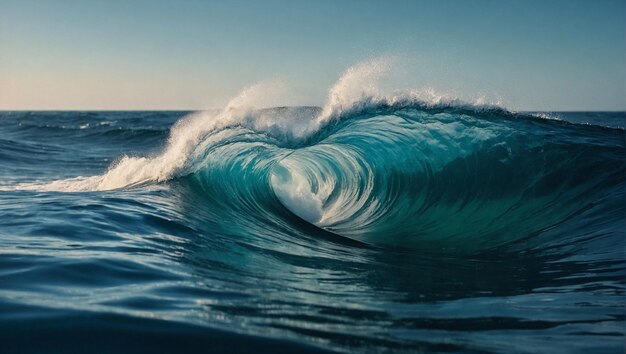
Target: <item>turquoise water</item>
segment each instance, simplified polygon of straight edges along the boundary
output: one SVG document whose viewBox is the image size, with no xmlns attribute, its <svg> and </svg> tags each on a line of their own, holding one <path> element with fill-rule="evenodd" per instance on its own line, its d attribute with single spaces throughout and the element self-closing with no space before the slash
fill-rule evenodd
<svg viewBox="0 0 626 354">
<path fill-rule="evenodd" d="M 626 286 L 625 202 L 626 112 L 513 113 L 503 109 L 455 104 L 429 104 L 408 100 L 390 103 L 370 102 L 349 110 L 328 112 L 314 106 L 246 111 L 236 116 L 223 112 L 1 112 L 0 121 L 0 352 L 171 352 L 196 350 L 222 352 L 530 352 L 557 353 L 619 352 L 624 349 Z"/>
</svg>

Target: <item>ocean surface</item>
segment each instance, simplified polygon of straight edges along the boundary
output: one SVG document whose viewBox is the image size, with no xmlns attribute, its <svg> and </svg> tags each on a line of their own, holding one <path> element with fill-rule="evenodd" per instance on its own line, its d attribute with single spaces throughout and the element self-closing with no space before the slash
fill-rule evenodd
<svg viewBox="0 0 626 354">
<path fill-rule="evenodd" d="M 383 353 L 392 352 L 623 353 L 626 329 L 626 202 L 626 112 L 574 112 L 513 113 L 502 108 L 447 101 L 427 102 L 406 97 L 317 106 L 243 110 L 233 103 L 222 110 L 205 112 L 0 112 L 0 352 L 93 353 L 156 352 L 275 353 L 342 352 Z"/>
</svg>

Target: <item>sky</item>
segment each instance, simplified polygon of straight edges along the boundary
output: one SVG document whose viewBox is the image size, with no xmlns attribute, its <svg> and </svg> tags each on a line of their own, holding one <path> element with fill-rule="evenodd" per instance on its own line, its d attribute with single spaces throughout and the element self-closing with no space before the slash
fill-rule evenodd
<svg viewBox="0 0 626 354">
<path fill-rule="evenodd" d="M 430 88 L 468 100 L 481 96 L 497 101 L 514 110 L 626 110 L 626 0 L 551 1 L 481 0 L 406 1 L 326 0 L 213 1 L 203 0 L 96 0 L 0 0 L 0 110 L 101 110 L 152 109 L 193 110 L 220 107 L 243 88 L 261 80 L 280 79 L 289 86 L 290 96 L 284 98 L 284 105 L 323 105 L 328 89 L 347 68 L 361 61 L 382 56 L 400 57 L 394 75 L 398 87 Z"/>
</svg>

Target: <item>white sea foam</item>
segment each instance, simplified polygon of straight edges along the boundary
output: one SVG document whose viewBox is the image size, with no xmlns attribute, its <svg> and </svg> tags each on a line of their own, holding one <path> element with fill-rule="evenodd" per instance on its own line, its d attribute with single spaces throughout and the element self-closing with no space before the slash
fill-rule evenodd
<svg viewBox="0 0 626 354">
<path fill-rule="evenodd" d="M 310 183 L 306 177 L 292 169 L 287 177 L 283 176 L 271 175 L 271 181 L 274 192 L 284 206 L 303 219 L 311 223 L 318 224 L 322 218 L 323 214 L 323 197 L 313 192 Z"/>
<path fill-rule="evenodd" d="M 26 183 L 12 186 L 12 189 L 76 192 L 81 191 L 110 190 L 151 182 L 162 182 L 178 176 L 193 172 L 194 166 L 194 158 L 200 154 L 198 150 L 207 134 L 233 125 L 251 125 L 251 128 L 268 128 L 271 124 L 266 120 L 255 120 L 251 119 L 250 113 L 270 97 L 275 97 L 282 88 L 282 83 L 275 81 L 259 83 L 244 90 L 228 102 L 225 108 L 216 113 L 208 111 L 198 112 L 185 117 L 176 123 L 171 129 L 167 144 L 160 154 L 153 156 L 141 157 L 123 156 L 113 163 L 106 173 L 100 176 L 82 177 L 60 180 L 42 184 L 34 183 Z"/>
<path fill-rule="evenodd" d="M 316 132 L 331 121 L 350 113 L 362 111 L 377 105 L 411 105 L 418 104 L 430 107 L 441 105 L 456 105 L 477 108 L 476 104 L 487 107 L 494 107 L 478 100 L 473 105 L 429 89 L 384 93 L 378 87 L 378 81 L 390 71 L 394 62 L 394 58 L 384 57 L 363 62 L 347 69 L 336 83 L 330 88 L 327 101 L 317 116 L 303 121 L 301 117 L 252 114 L 255 108 L 265 107 L 283 92 L 283 85 L 278 81 L 265 82 L 249 87 L 230 100 L 224 108 L 216 113 L 211 111 L 198 112 L 183 118 L 172 127 L 166 146 L 161 152 L 153 156 L 138 157 L 124 155 L 112 164 L 105 174 L 98 176 L 73 178 L 41 184 L 33 183 L 14 185 L 11 189 L 24 189 L 52 191 L 88 191 L 117 189 L 152 182 L 160 182 L 191 173 L 200 167 L 197 163 L 207 145 L 202 143 L 210 133 L 234 126 L 242 126 L 258 132 L 271 132 L 295 139 L 305 138 Z M 294 195 L 306 195 L 297 191 Z M 300 184 L 295 188 L 303 188 Z"/>
</svg>

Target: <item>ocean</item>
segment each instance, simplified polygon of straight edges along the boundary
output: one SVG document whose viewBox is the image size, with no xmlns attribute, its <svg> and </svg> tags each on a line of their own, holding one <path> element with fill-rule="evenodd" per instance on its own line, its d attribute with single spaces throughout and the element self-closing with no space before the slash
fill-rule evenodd
<svg viewBox="0 0 626 354">
<path fill-rule="evenodd" d="M 451 352 L 540 353 L 622 353 L 626 334 L 626 201 L 626 112 L 512 112 L 503 108 L 443 101 L 430 102 L 404 97 L 390 100 L 360 99 L 358 104 L 242 110 L 232 104 L 221 110 L 202 112 L 129 111 L 69 112 L 0 112 L 0 352 L 92 353 L 157 352 L 275 353 L 340 352 L 379 353 Z"/>
</svg>

